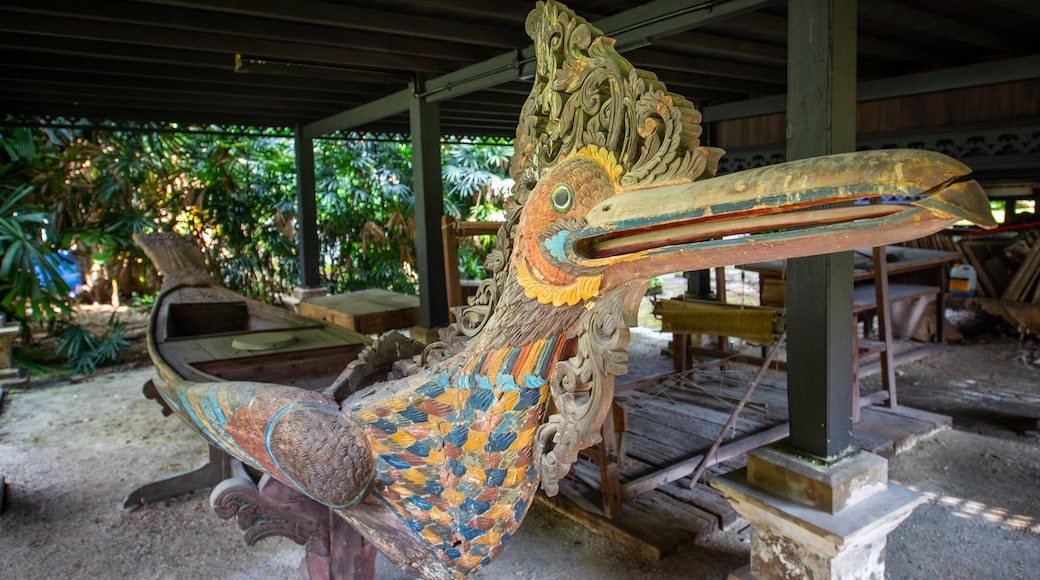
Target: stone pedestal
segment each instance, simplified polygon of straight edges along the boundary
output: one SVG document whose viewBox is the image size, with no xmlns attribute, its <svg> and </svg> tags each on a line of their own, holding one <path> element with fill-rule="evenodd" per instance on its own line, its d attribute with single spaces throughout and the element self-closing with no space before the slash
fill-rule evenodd
<svg viewBox="0 0 1040 580">
<path fill-rule="evenodd" d="M 0 327 L 0 381 L 5 381 L 18 378 L 19 373 L 17 368 L 14 367 L 12 361 L 12 351 L 14 340 L 19 336 L 20 327 L 18 324 L 14 324 Z"/>
<path fill-rule="evenodd" d="M 886 538 L 925 498 L 919 494 L 887 481 L 887 460 L 865 451 L 856 451 L 830 462 L 798 457 L 777 447 L 767 447 L 749 453 L 747 468 L 713 480 L 710 485 L 722 491 L 735 510 L 751 522 L 751 564 L 735 573 L 730 578 L 767 579 L 805 578 L 858 579 L 883 579 Z"/>
</svg>

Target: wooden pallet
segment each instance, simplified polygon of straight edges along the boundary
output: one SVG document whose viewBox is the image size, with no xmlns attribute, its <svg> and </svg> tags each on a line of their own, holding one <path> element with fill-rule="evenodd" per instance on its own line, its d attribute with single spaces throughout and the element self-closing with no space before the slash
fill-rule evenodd
<svg viewBox="0 0 1040 580">
<path fill-rule="evenodd" d="M 625 454 L 621 467 L 622 485 L 703 454 L 717 436 L 755 370 L 738 371 L 706 370 L 674 375 L 671 379 L 620 395 L 628 412 L 628 431 L 625 437 Z M 540 503 L 564 514 L 597 533 L 645 552 L 648 556 L 660 559 L 702 536 L 741 528 L 746 524 L 716 490 L 700 482 L 691 490 L 686 476 L 626 500 L 621 515 L 612 519 L 603 516 L 599 491 L 599 468 L 590 460 L 582 459 L 574 468 L 569 479 L 561 483 L 561 493 L 554 499 L 539 495 Z M 861 420 L 854 428 L 853 443 L 886 457 L 910 448 L 917 442 L 951 426 L 951 418 L 905 407 L 889 408 L 876 406 L 863 408 Z M 788 418 L 785 374 L 773 373 L 760 383 L 727 442 L 786 427 Z M 745 466 L 742 455 L 709 468 L 705 477 L 709 479 Z"/>
</svg>

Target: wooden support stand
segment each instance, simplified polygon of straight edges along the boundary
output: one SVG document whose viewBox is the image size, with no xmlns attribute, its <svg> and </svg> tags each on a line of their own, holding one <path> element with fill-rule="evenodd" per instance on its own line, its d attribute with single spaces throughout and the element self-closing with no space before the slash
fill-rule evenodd
<svg viewBox="0 0 1040 580">
<path fill-rule="evenodd" d="M 224 519 L 235 518 L 247 544 L 251 546 L 263 538 L 274 536 L 286 537 L 303 546 L 306 552 L 299 567 L 302 577 L 308 580 L 375 580 L 376 548 L 331 509 L 265 475 L 255 484 L 239 463 L 234 469 L 236 475 L 225 480 L 215 487 L 210 497 L 211 507 L 218 516 Z"/>
<path fill-rule="evenodd" d="M 230 457 L 222 451 L 212 446 L 208 446 L 208 456 L 206 462 L 195 469 L 183 472 L 136 487 L 124 498 L 123 507 L 127 509 L 135 509 L 145 504 L 154 503 L 203 488 L 216 486 L 231 474 Z M 162 407 L 162 412 L 165 417 L 173 413 L 159 395 L 153 383 L 150 379 L 144 384 L 143 391 L 146 398 L 156 400 Z"/>
<path fill-rule="evenodd" d="M 12 363 L 12 352 L 14 340 L 17 338 L 20 332 L 20 327 L 17 323 L 12 325 L 0 326 L 0 384 L 17 382 L 19 373 L 17 368 Z"/>
</svg>

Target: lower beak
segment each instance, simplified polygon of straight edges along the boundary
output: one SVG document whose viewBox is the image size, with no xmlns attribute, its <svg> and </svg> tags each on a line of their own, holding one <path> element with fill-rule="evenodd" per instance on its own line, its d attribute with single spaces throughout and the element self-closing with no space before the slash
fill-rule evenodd
<svg viewBox="0 0 1040 580">
<path fill-rule="evenodd" d="M 828 156 L 785 163 L 690 183 L 624 192 L 600 203 L 587 214 L 586 227 L 574 237 L 569 249 L 575 262 L 590 266 L 607 266 L 607 279 L 644 278 L 672 272 L 797 257 L 890 244 L 923 237 L 965 220 L 986 228 L 995 227 L 985 193 L 975 181 L 966 179 L 971 169 L 945 155 L 921 150 L 882 150 Z M 882 196 L 895 196 L 891 203 L 880 203 Z"/>
</svg>

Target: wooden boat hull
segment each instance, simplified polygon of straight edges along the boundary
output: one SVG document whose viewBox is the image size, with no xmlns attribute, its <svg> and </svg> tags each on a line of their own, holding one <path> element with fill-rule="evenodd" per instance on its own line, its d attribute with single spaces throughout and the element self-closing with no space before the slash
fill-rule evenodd
<svg viewBox="0 0 1040 580">
<path fill-rule="evenodd" d="M 204 382 L 221 381 L 252 381 L 293 386 L 309 390 L 325 389 L 371 340 L 364 335 L 300 316 L 286 310 L 244 298 L 220 286 L 180 286 L 163 291 L 158 298 L 149 323 L 148 341 L 149 351 L 163 382 L 178 381 Z"/>
</svg>

